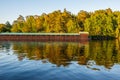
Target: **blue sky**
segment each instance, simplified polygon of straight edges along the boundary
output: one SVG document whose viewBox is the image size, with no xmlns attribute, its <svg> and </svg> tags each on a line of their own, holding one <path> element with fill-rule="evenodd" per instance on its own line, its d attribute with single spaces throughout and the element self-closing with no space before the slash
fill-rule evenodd
<svg viewBox="0 0 120 80">
<path fill-rule="evenodd" d="M 100 9 L 104 9 L 111 8 L 111 9 L 117 11 L 115 10 L 119 10 L 120 12 L 120 0 L 0 0 L 0 23 L 6 23 L 4 22 L 9 21 L 11 24 L 19 15 L 23 15 L 24 17 L 28 15 L 41 15 L 43 13 L 48 13 L 52 12 L 56 10 L 60 10 L 63 11 L 65 7 L 68 11 L 69 11 L 73 13 L 73 14 L 77 14 L 80 10 L 84 10 L 90 12 L 88 11 L 92 11 Z"/>
</svg>

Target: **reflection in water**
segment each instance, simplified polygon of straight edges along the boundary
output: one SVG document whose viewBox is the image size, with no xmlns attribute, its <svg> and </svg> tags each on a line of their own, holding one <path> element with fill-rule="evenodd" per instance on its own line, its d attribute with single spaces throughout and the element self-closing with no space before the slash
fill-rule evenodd
<svg viewBox="0 0 120 80">
<path fill-rule="evenodd" d="M 97 65 L 103 65 L 107 68 L 109 69 L 116 63 L 120 63 L 120 51 L 119 53 L 120 49 L 120 45 L 116 42 L 118 41 L 114 42 L 116 41 L 103 41 L 99 42 L 95 41 L 97 42 L 93 41 L 95 42 L 90 42 L 89 47 L 90 47 L 90 51 L 89 54 L 90 52 L 89 59 L 91 59 L 95 61 Z"/>
<path fill-rule="evenodd" d="M 21 60 L 25 58 L 26 56 L 29 59 L 37 60 L 41 60 L 46 59 L 50 62 L 57 65 L 57 66 L 61 66 L 61 65 L 65 66 L 69 65 L 71 61 L 78 61 L 78 59 L 80 63 L 79 57 L 82 56 L 86 56 L 87 58 L 88 51 L 84 51 L 87 50 L 88 50 L 88 45 L 84 45 L 79 43 L 69 43 L 63 42 L 65 43 L 60 42 L 56 42 L 52 43 L 51 42 L 45 43 L 36 43 L 32 42 L 34 43 L 14 43 L 13 45 L 13 49 L 17 51 L 17 52 L 14 53 L 17 54 L 19 60 Z M 85 61 L 80 61 L 83 62 Z"/>
<path fill-rule="evenodd" d="M 17 55 L 18 59 L 20 61 L 27 58 L 27 59 L 32 60 L 42 60 L 43 63 L 49 62 L 53 64 L 54 64 L 59 67 L 60 66 L 66 66 L 70 65 L 72 61 L 77 61 L 77 63 L 81 65 L 85 65 L 88 68 L 95 70 L 100 70 L 95 66 L 103 66 L 108 69 L 111 69 L 114 65 L 115 63 L 118 64 L 120 63 L 120 45 L 118 41 L 117 40 L 115 41 L 91 41 L 88 43 L 84 44 L 76 42 L 44 42 L 46 43 L 38 42 L 12 42 L 14 43 L 6 42 L 0 42 L 0 49 L 4 49 L 5 52 L 9 52 L 11 45 L 15 55 Z"/>
<path fill-rule="evenodd" d="M 15 42 L 11 45 L 13 46 L 12 49 L 14 50 L 14 54 L 16 54 L 17 55 L 19 60 L 24 60 L 22 59 L 26 58 L 30 60 L 42 60 L 43 62 L 44 63 L 49 62 L 53 64 L 54 64 L 59 67 L 60 66 L 67 66 L 71 64 L 71 61 L 77 61 L 79 65 L 84 65 L 88 68 L 94 70 L 101 70 L 96 67 L 99 66 L 103 66 L 108 69 L 111 69 L 115 63 L 119 64 L 120 62 L 120 46 L 118 41 L 91 41 L 91 42 L 84 44 L 72 42 L 48 42 L 44 43 L 38 42 Z M 9 44 L 5 44 L 8 45 L 7 48 L 9 45 Z"/>
<path fill-rule="evenodd" d="M 117 41 L 90 41 L 89 43 L 85 43 L 73 42 L 0 42 L 0 80 L 120 80 L 120 54 L 120 43 Z"/>
</svg>

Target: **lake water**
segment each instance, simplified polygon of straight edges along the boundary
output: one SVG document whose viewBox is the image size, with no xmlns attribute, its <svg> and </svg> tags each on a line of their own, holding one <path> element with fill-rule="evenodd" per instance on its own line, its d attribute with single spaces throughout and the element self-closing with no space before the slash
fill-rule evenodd
<svg viewBox="0 0 120 80">
<path fill-rule="evenodd" d="M 120 44 L 117 40 L 115 41 L 93 41 L 81 43 L 79 42 L 0 42 L 0 80 L 120 80 Z"/>
</svg>

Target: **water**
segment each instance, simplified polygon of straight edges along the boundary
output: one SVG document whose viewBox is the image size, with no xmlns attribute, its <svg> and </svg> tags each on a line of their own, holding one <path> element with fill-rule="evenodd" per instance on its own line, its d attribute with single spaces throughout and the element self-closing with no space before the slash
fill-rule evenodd
<svg viewBox="0 0 120 80">
<path fill-rule="evenodd" d="M 0 42 L 0 80 L 120 80 L 120 43 L 117 41 L 92 41 L 84 43 L 76 42 Z"/>
</svg>

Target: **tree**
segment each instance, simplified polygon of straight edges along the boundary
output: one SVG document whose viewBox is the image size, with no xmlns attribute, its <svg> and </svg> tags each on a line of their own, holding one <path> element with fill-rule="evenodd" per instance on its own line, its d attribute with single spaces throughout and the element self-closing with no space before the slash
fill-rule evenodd
<svg viewBox="0 0 120 80">
<path fill-rule="evenodd" d="M 23 16 L 21 15 L 18 16 L 20 17 L 16 18 L 18 19 L 14 21 L 12 25 L 11 31 L 14 32 L 22 32 L 22 28 L 24 27 L 24 23 L 25 21 Z"/>
<path fill-rule="evenodd" d="M 14 22 L 11 29 L 12 32 L 22 32 L 20 27 L 17 21 L 14 21 Z"/>
<path fill-rule="evenodd" d="M 84 30 L 84 23 L 86 19 L 90 17 L 89 13 L 83 10 L 82 10 L 78 13 L 77 18 L 78 22 L 81 29 L 82 30 Z"/>
<path fill-rule="evenodd" d="M 24 22 L 25 21 L 23 16 L 21 15 L 19 15 L 19 17 L 17 19 L 18 22 Z"/>
<path fill-rule="evenodd" d="M 62 13 L 60 10 L 57 10 L 47 14 L 43 13 L 44 14 L 37 16 L 39 15 L 31 16 L 27 16 L 26 19 L 21 15 L 16 19 L 12 25 L 11 31 L 16 32 L 54 32 L 61 33 L 59 32 L 66 33 L 76 32 L 83 31 L 87 31 L 89 32 L 91 36 L 107 36 L 116 37 L 116 38 L 120 37 L 120 11 L 112 11 L 112 9 L 108 8 L 109 9 L 101 10 L 97 10 L 93 12 L 88 12 L 83 10 L 79 11 L 77 15 L 75 15 L 65 9 L 64 9 Z M 10 24 L 8 23 L 6 23 L 6 26 L 9 26 L 8 30 L 5 30 L 7 27 L 0 29 L 5 32 L 7 31 L 8 33 L 10 28 Z"/>
<path fill-rule="evenodd" d="M 117 18 L 117 24 L 118 24 L 115 32 L 116 34 L 116 38 L 119 38 L 120 40 L 120 11 Z"/>
<path fill-rule="evenodd" d="M 0 24 L 0 32 L 5 32 L 5 24 Z"/>
<path fill-rule="evenodd" d="M 70 19 L 67 23 L 67 25 L 66 23 L 68 33 L 70 33 L 73 32 L 71 33 L 79 32 L 79 26 L 77 25 L 75 21 Z"/>
<path fill-rule="evenodd" d="M 5 24 L 6 32 L 11 32 L 11 30 L 12 26 L 9 22 L 8 20 Z"/>
</svg>

